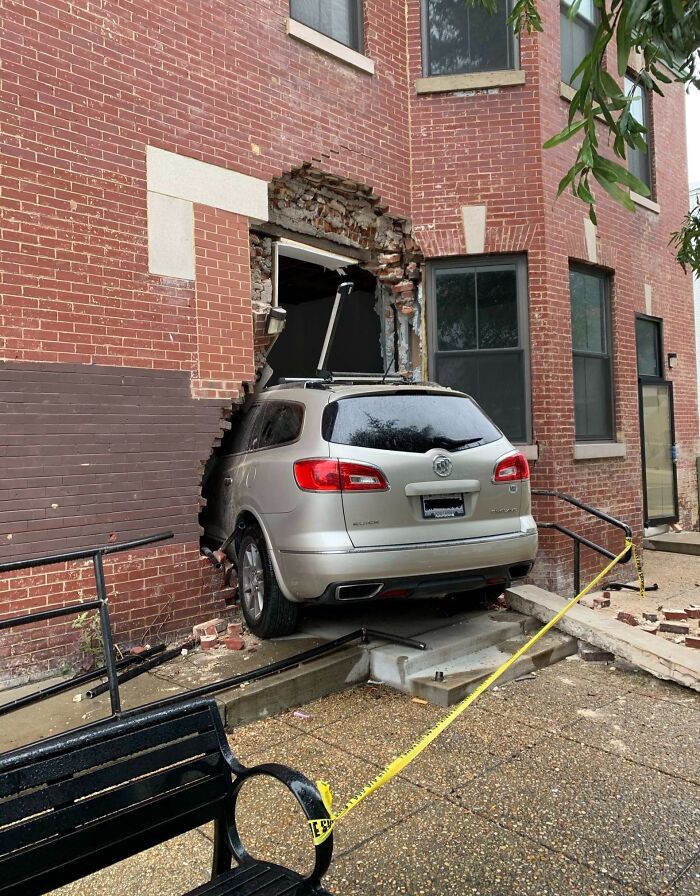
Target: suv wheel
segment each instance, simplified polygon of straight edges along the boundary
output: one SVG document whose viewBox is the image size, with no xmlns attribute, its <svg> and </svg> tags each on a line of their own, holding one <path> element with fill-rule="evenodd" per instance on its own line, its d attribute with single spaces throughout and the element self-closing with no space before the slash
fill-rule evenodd
<svg viewBox="0 0 700 896">
<path fill-rule="evenodd" d="M 297 626 L 300 613 L 299 605 L 288 601 L 281 592 L 269 557 L 264 537 L 259 527 L 254 525 L 246 528 L 240 542 L 238 554 L 238 570 L 240 599 L 243 615 L 251 632 L 261 638 L 275 638 L 293 633 Z"/>
</svg>

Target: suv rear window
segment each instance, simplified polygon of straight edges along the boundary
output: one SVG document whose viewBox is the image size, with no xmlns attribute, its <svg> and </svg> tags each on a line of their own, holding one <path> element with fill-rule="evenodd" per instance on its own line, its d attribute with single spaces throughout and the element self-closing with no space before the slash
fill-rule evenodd
<svg viewBox="0 0 700 896">
<path fill-rule="evenodd" d="M 387 393 L 344 398 L 331 403 L 325 409 L 322 421 L 322 435 L 326 441 L 359 447 L 418 453 L 423 453 L 433 448 L 457 450 L 495 441 L 503 436 L 472 399 L 459 395 L 445 395 L 433 393 Z"/>
</svg>

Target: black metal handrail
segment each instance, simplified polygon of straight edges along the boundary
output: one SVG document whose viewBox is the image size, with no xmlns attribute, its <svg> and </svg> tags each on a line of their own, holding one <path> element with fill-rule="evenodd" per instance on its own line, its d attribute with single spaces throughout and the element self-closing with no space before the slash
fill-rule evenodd
<svg viewBox="0 0 700 896">
<path fill-rule="evenodd" d="M 606 548 L 574 532 L 563 524 L 551 523 L 538 523 L 538 528 L 554 530 L 572 539 L 573 543 L 574 591 L 575 596 L 580 592 L 580 549 L 582 545 L 609 559 L 614 559 L 617 555 Z M 552 497 L 565 502 L 623 531 L 626 538 L 632 538 L 632 530 L 626 523 L 565 493 L 556 490 L 532 489 L 532 495 L 543 497 Z M 620 560 L 623 564 L 629 562 L 632 556 L 630 548 Z"/>
<path fill-rule="evenodd" d="M 84 559 L 92 559 L 97 593 L 96 599 L 0 620 L 0 631 L 9 628 L 92 610 L 98 610 L 105 657 L 105 665 L 82 676 L 41 690 L 0 707 L 0 715 L 22 705 L 26 705 L 73 688 L 78 684 L 106 675 L 108 680 L 112 715 L 118 714 L 121 710 L 121 705 L 117 677 L 117 666 L 110 623 L 102 556 L 117 553 L 172 539 L 174 534 L 171 530 L 135 540 L 68 552 L 52 554 L 40 557 L 0 563 L 0 573 L 33 568 L 45 565 L 52 565 Z"/>
</svg>

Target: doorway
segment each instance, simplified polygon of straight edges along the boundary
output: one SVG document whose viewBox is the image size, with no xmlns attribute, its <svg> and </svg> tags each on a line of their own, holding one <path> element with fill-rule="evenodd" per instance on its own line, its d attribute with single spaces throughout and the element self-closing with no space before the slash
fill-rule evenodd
<svg viewBox="0 0 700 896">
<path fill-rule="evenodd" d="M 376 291 L 376 278 L 351 260 L 349 265 L 329 267 L 309 260 L 299 252 L 284 254 L 284 248 L 278 254 L 276 268 L 276 304 L 287 312 L 285 329 L 269 352 L 267 362 L 274 372 L 268 384 L 273 385 L 283 378 L 316 377 L 318 365 L 338 286 L 342 281 L 351 281 L 354 285 L 353 292 L 344 301 L 340 309 L 335 337 L 329 351 L 327 368 L 333 372 L 383 373 L 381 342 L 382 330 Z"/>
<path fill-rule="evenodd" d="M 639 391 L 640 431 L 641 437 L 645 527 L 678 522 L 678 499 L 675 454 L 675 436 L 672 383 L 664 379 L 662 333 L 662 320 L 644 315 L 637 315 L 636 322 L 637 366 Z"/>
</svg>

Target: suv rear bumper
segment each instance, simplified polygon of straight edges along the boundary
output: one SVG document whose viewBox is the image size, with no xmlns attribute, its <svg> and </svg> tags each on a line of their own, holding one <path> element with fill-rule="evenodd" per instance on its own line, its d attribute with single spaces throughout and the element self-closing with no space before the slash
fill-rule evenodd
<svg viewBox="0 0 700 896">
<path fill-rule="evenodd" d="M 358 599 L 380 598 L 388 590 L 409 588 L 422 594 L 435 594 L 481 587 L 491 578 L 510 579 L 528 574 L 524 571 L 513 577 L 511 570 L 533 565 L 537 550 L 537 537 L 536 533 L 517 533 L 449 542 L 358 548 L 339 551 L 275 551 L 275 559 L 282 589 L 290 599 L 301 602 L 312 601 L 335 602 L 337 586 L 364 583 L 381 585 L 374 595 L 369 588 L 366 595 Z"/>
</svg>

